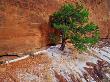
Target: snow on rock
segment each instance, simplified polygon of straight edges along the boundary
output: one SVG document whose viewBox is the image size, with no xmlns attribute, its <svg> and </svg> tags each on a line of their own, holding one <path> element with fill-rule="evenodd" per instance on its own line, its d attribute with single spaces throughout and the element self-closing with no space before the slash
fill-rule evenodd
<svg viewBox="0 0 110 82">
<path fill-rule="evenodd" d="M 20 58 L 18 58 L 8 61 L 6 61 L 6 64 L 14 62 L 25 59 L 29 57 L 29 55 L 27 55 Z"/>
<path fill-rule="evenodd" d="M 92 50 L 94 50 L 97 54 L 96 55 L 100 58 L 110 63 L 110 48 L 108 47 L 102 47 L 104 48 L 99 49 L 101 48 L 92 48 Z"/>
<path fill-rule="evenodd" d="M 51 81 L 54 82 L 78 82 L 80 81 L 81 82 L 87 82 L 88 79 L 88 82 L 97 82 L 95 78 L 89 74 L 88 75 L 89 71 L 89 70 L 93 72 L 94 74 L 95 72 L 96 71 L 97 74 L 100 71 L 94 70 L 94 67 L 92 65 L 90 66 L 87 65 L 87 62 L 90 62 L 97 67 L 98 60 L 103 60 L 108 62 L 109 64 L 110 62 L 110 47 L 96 48 L 89 48 L 89 51 L 87 52 L 80 53 L 77 55 L 77 59 L 73 59 L 73 53 L 72 53 L 73 51 L 67 47 L 62 51 L 59 49 L 60 45 L 56 45 L 58 46 L 51 46 L 50 48 L 34 53 L 35 56 L 41 53 L 45 53 L 49 58 L 52 62 L 50 65 L 50 68 L 48 69 L 48 73 L 52 79 Z M 20 81 L 22 82 L 28 82 L 28 81 L 30 82 L 34 80 L 36 80 L 36 82 L 45 82 L 42 77 L 44 76 L 39 76 L 38 78 L 38 76 L 33 74 L 33 73 L 31 74 L 27 72 L 18 72 L 18 78 L 19 78 L 24 81 Z M 9 61 L 8 63 L 14 62 L 20 60 L 21 60 L 28 57 L 29 56 L 27 56 L 17 59 Z M 58 77 L 60 76 L 62 77 L 66 80 L 64 81 L 60 81 Z M 105 76 L 108 78 L 110 78 L 110 74 L 109 73 L 105 73 Z M 85 79 L 84 73 L 86 73 L 88 78 Z M 38 68 L 38 64 L 36 67 L 32 67 L 35 69 Z M 59 76 L 57 77 L 55 76 L 56 72 Z M 43 67 L 39 67 L 39 69 L 41 69 L 45 66 L 41 66 Z M 80 80 L 78 81 L 78 78 Z M 92 56 L 91 54 L 92 52 Z M 74 54 L 75 56 L 75 53 Z"/>
<path fill-rule="evenodd" d="M 34 80 L 38 81 L 36 80 L 40 81 L 38 80 L 39 78 L 35 75 L 27 73 L 21 73 L 20 75 L 19 73 L 20 82 L 24 82 L 22 81 L 26 82 Z"/>
<path fill-rule="evenodd" d="M 86 52 L 79 54 L 77 59 L 72 59 L 71 50 L 70 50 L 67 48 L 65 48 L 65 50 L 63 52 L 59 50 L 59 45 L 56 46 L 51 46 L 51 47 L 47 49 L 48 56 L 52 59 L 53 63 L 52 61 L 52 68 L 55 70 L 64 77 L 67 81 L 68 82 L 72 82 L 71 77 L 70 79 L 69 74 L 74 74 L 76 77 L 81 78 L 82 78 L 82 82 L 85 82 L 85 79 L 83 77 L 83 72 L 86 72 L 84 68 L 84 67 L 88 67 L 86 64 L 86 62 L 91 62 L 95 64 L 97 63 L 97 60 L 101 60 L 102 59 L 108 62 L 110 62 L 109 57 L 110 59 L 110 54 L 107 52 L 110 52 L 109 48 L 107 47 L 102 48 L 104 49 L 94 48 L 89 49 L 90 53 L 91 52 L 94 50 L 96 53 L 94 54 L 98 56 L 99 57 L 88 55 L 90 54 Z M 91 82 L 96 82 L 92 80 L 91 80 Z"/>
</svg>

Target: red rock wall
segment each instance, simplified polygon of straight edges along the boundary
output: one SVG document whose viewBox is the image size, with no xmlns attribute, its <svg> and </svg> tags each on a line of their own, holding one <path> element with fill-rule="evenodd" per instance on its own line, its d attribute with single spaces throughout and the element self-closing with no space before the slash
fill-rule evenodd
<svg viewBox="0 0 110 82">
<path fill-rule="evenodd" d="M 73 3 L 77 0 L 0 0 L 0 54 L 1 52 L 14 51 L 24 51 L 33 48 L 40 48 L 48 44 L 48 36 L 51 31 L 53 31 L 54 30 L 50 28 L 48 24 L 49 15 L 50 15 L 59 8 L 62 3 L 67 2 L 71 2 Z M 106 37 L 108 33 L 109 23 L 110 18 L 108 10 L 107 0 L 80 0 L 78 1 L 82 1 L 82 3 L 86 4 L 87 8 L 89 8 L 90 14 L 91 14 L 90 19 L 100 26 L 100 30 L 101 36 L 102 38 Z"/>
<path fill-rule="evenodd" d="M 108 34 L 110 30 L 109 27 L 110 29 L 110 18 L 109 9 L 110 7 L 109 6 L 110 2 L 108 3 L 109 0 L 84 0 L 86 1 L 86 5 L 88 8 L 90 12 L 90 17 L 91 21 L 92 21 L 98 25 L 100 30 L 100 34 L 101 38 L 106 38 L 108 35 L 109 38 Z"/>
<path fill-rule="evenodd" d="M 30 0 L 27 2 L 24 0 L 0 0 L 0 52 L 6 52 L 11 50 L 12 51 L 20 50 L 20 51 L 33 48 L 33 47 L 40 48 L 48 44 L 48 33 L 52 31 L 48 24 L 48 16 L 58 7 L 58 3 L 57 2 L 53 0 L 54 1 L 48 0 L 33 0 L 35 1 Z"/>
</svg>

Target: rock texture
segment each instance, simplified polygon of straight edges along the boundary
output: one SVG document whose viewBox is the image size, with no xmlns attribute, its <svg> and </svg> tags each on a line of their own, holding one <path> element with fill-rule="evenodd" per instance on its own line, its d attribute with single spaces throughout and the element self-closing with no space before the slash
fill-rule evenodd
<svg viewBox="0 0 110 82">
<path fill-rule="evenodd" d="M 109 11 L 110 5 L 107 4 L 110 3 L 110 1 L 108 0 L 0 0 L 0 53 L 4 53 L 9 51 L 13 52 L 18 51 L 24 51 L 29 50 L 33 48 L 40 48 L 47 45 L 48 43 L 48 39 L 49 33 L 53 31 L 54 30 L 50 28 L 48 23 L 49 17 L 52 13 L 56 11 L 63 3 L 68 2 L 75 3 L 73 2 L 79 1 L 84 4 L 86 5 L 89 10 L 91 15 L 90 18 L 93 21 L 97 24 L 99 25 L 101 36 L 102 38 L 106 38 L 110 30 L 109 28 L 110 24 L 110 15 Z"/>
<path fill-rule="evenodd" d="M 74 48 L 71 49 L 70 43 L 68 47 L 66 44 L 66 47 L 64 51 L 59 50 L 60 46 L 61 45 L 53 46 L 52 46 L 47 49 L 40 51 L 34 53 L 34 56 L 31 56 L 27 55 L 23 57 L 18 58 L 13 60 L 9 60 L 6 64 L 1 64 L 0 67 L 0 82 L 110 82 L 110 44 L 109 46 L 105 46 L 101 48 L 95 47 L 91 48 L 90 47 L 88 52 L 78 53 L 76 51 Z M 78 54 L 77 57 L 76 59 L 73 59 L 76 54 Z"/>
</svg>

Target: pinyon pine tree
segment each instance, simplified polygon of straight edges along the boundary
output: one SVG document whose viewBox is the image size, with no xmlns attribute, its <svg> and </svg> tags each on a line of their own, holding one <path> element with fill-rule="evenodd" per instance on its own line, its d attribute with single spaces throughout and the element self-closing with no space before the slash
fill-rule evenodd
<svg viewBox="0 0 110 82">
<path fill-rule="evenodd" d="M 77 3 L 73 5 L 74 4 L 67 3 L 69 4 L 64 4 L 59 10 L 49 17 L 51 17 L 50 22 L 51 24 L 51 28 L 52 27 L 58 30 L 59 30 L 60 34 L 61 34 L 61 38 L 62 42 L 60 49 L 63 50 L 64 50 L 67 38 L 68 39 L 69 39 L 77 49 L 83 51 L 81 50 L 86 50 L 88 45 L 89 46 L 90 46 L 98 42 L 99 40 L 99 31 L 98 26 L 91 22 L 89 22 L 89 17 L 88 19 L 89 14 L 88 10 L 82 5 L 81 5 Z"/>
</svg>

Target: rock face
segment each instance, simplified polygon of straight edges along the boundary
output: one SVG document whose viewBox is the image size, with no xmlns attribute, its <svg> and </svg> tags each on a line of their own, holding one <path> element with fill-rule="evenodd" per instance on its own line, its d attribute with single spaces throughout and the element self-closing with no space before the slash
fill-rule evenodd
<svg viewBox="0 0 110 82">
<path fill-rule="evenodd" d="M 54 30 L 50 28 L 48 22 L 49 16 L 58 9 L 61 5 L 62 4 L 66 2 L 71 2 L 73 3 L 78 0 L 30 0 L 29 1 L 25 0 L 0 0 L 0 52 L 15 51 L 23 51 L 28 50 L 32 48 L 40 48 L 47 45 L 48 43 L 48 39 L 49 33 L 53 31 Z M 97 24 L 99 25 L 101 36 L 103 38 L 105 38 L 108 34 L 110 30 L 109 27 L 110 22 L 109 7 L 108 3 L 110 3 L 109 0 L 79 0 L 80 1 L 86 5 L 89 10 L 91 15 L 90 18 L 93 21 Z"/>
<path fill-rule="evenodd" d="M 47 49 L 36 52 L 35 52 L 33 57 L 28 55 L 12 60 L 8 60 L 5 64 L 0 65 L 0 82 L 110 82 L 110 44 L 109 46 L 105 46 L 101 48 L 95 47 L 91 48 L 90 47 L 88 52 L 78 53 L 76 52 L 75 48 L 71 48 L 71 46 L 66 46 L 64 50 L 64 51 L 59 50 L 60 46 L 61 45 L 56 45 L 58 46 L 52 46 Z M 76 59 L 73 59 L 73 55 L 74 57 L 77 53 L 78 54 Z"/>
</svg>

